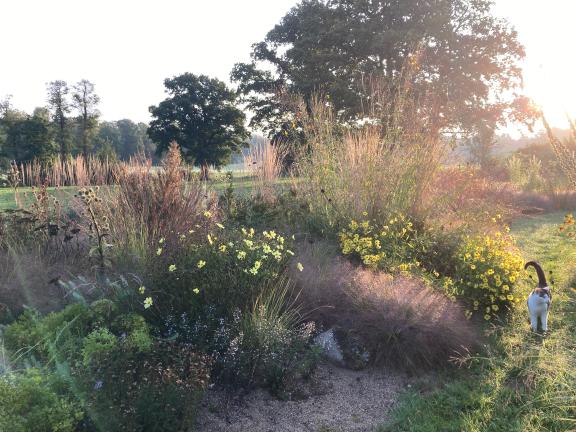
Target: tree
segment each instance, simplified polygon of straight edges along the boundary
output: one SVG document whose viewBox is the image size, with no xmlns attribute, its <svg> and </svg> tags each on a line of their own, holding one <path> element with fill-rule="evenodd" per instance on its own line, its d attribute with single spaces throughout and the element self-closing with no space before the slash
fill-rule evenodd
<svg viewBox="0 0 576 432">
<path fill-rule="evenodd" d="M 496 142 L 495 136 L 496 126 L 494 123 L 482 122 L 476 126 L 475 130 L 472 136 L 468 138 L 467 145 L 473 162 L 479 164 L 483 169 L 487 169 L 493 161 L 493 152 Z"/>
<path fill-rule="evenodd" d="M 56 138 L 60 148 L 60 155 L 63 160 L 70 152 L 70 148 L 68 124 L 68 120 L 67 116 L 70 112 L 70 104 L 67 98 L 68 97 L 69 89 L 65 81 L 57 80 L 47 84 L 47 91 L 48 95 L 47 100 L 52 119 L 57 129 Z"/>
<path fill-rule="evenodd" d="M 201 179 L 208 179 L 208 165 L 221 166 L 228 160 L 232 152 L 239 150 L 245 143 L 248 133 L 244 126 L 245 114 L 235 106 L 236 94 L 220 81 L 203 75 L 197 76 L 189 72 L 170 79 L 166 79 L 164 83 L 169 97 L 156 106 L 151 106 L 149 110 L 154 118 L 150 124 L 148 131 L 150 138 L 157 143 L 157 152 L 161 153 L 167 150 L 172 141 L 176 141 L 181 148 L 184 158 L 201 168 Z"/>
<path fill-rule="evenodd" d="M 136 123 L 128 119 L 124 119 L 116 122 L 118 128 L 120 133 L 121 141 L 121 147 L 117 150 L 120 156 L 123 160 L 127 160 L 132 156 L 144 152 L 144 145 L 142 139 L 141 132 Z"/>
<path fill-rule="evenodd" d="M 455 128 L 468 130 L 483 120 L 500 121 L 514 99 L 505 97 L 521 86 L 521 71 L 517 63 L 526 55 L 516 33 L 506 21 L 493 16 L 491 12 L 492 0 L 305 0 L 290 11 L 267 35 L 264 41 L 253 45 L 252 63 L 235 65 L 231 75 L 249 109 L 255 113 L 250 126 L 260 127 L 272 135 L 286 130 L 286 123 L 294 120 L 293 113 L 282 104 L 281 97 L 285 91 L 300 94 L 308 104 L 316 91 L 328 96 L 339 120 L 346 121 L 363 115 L 363 104 L 370 100 L 370 89 L 364 84 L 370 79 L 393 83 L 409 63 L 415 72 L 410 80 L 416 94 L 433 95 L 434 107 L 430 111 L 437 129 Z"/>
<path fill-rule="evenodd" d="M 153 157 L 156 153 L 156 146 L 154 142 L 150 138 L 147 133 L 148 127 L 149 127 L 146 123 L 139 122 L 137 126 L 138 126 L 139 132 L 142 142 L 144 148 L 144 152 L 147 157 Z"/>
<path fill-rule="evenodd" d="M 94 84 L 84 79 L 74 85 L 74 92 L 72 95 L 72 105 L 77 110 L 80 140 L 80 148 L 85 159 L 88 160 L 88 155 L 92 145 L 93 135 L 98 123 L 99 112 L 96 108 L 100 100 L 99 96 L 95 94 Z"/>
<path fill-rule="evenodd" d="M 52 130 L 49 119 L 49 112 L 44 108 L 36 108 L 33 115 L 11 121 L 7 131 L 7 135 L 4 150 L 5 155 L 12 160 L 20 161 L 24 161 L 36 159 L 43 161 L 50 161 L 58 152 L 53 136 Z"/>
</svg>

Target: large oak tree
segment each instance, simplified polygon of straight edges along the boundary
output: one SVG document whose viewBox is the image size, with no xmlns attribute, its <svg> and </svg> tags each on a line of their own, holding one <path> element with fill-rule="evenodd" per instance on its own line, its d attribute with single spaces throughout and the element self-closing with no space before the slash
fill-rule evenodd
<svg viewBox="0 0 576 432">
<path fill-rule="evenodd" d="M 307 102 L 316 91 L 329 96 L 336 113 L 342 121 L 362 116 L 362 104 L 370 95 L 362 84 L 368 78 L 392 82 L 400 75 L 409 58 L 418 58 L 411 84 L 419 91 L 435 95 L 434 123 L 443 128 L 471 129 L 482 122 L 497 123 L 514 107 L 515 92 L 521 85 L 521 71 L 517 63 L 526 55 L 514 29 L 504 20 L 492 15 L 492 0 L 304 0 L 290 11 L 267 35 L 265 40 L 253 46 L 252 62 L 237 64 L 231 74 L 248 108 L 255 113 L 250 123 L 273 134 L 285 132 L 293 117 L 283 104 L 279 96 L 285 91 L 301 94 Z"/>
<path fill-rule="evenodd" d="M 209 165 L 220 166 L 228 161 L 232 152 L 238 150 L 244 145 L 249 134 L 245 128 L 245 114 L 236 105 L 236 93 L 232 91 L 221 81 L 202 75 L 197 76 L 190 73 L 185 74 L 168 79 L 164 82 L 169 97 L 156 106 L 149 109 L 153 117 L 147 132 L 151 139 L 157 143 L 157 152 L 161 153 L 167 150 L 171 142 L 175 141 L 179 145 L 186 160 L 201 168 L 203 180 L 207 178 Z"/>
</svg>

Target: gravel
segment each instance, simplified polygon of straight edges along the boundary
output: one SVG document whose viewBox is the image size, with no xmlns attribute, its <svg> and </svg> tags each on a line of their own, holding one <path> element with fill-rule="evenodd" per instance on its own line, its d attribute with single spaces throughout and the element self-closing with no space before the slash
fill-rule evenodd
<svg viewBox="0 0 576 432">
<path fill-rule="evenodd" d="M 363 432 L 372 431 L 379 425 L 387 421 L 390 410 L 396 402 L 399 393 L 406 385 L 407 379 L 395 372 L 380 370 L 352 371 L 328 364 L 321 364 L 315 375 L 314 384 L 309 386 L 307 398 L 303 400 L 291 401 L 278 400 L 263 390 L 256 390 L 250 393 L 232 395 L 222 390 L 211 389 L 207 392 L 202 404 L 197 422 L 197 430 L 201 432 L 223 431 L 278 432 Z"/>
</svg>

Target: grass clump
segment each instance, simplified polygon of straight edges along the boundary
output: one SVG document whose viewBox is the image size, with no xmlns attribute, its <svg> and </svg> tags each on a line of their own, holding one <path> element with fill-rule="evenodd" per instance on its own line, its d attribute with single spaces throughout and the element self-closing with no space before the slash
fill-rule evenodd
<svg viewBox="0 0 576 432">
<path fill-rule="evenodd" d="M 357 352 L 368 352 L 370 364 L 392 366 L 418 373 L 429 369 L 448 367 L 450 359 L 473 349 L 477 343 L 475 332 L 465 318 L 460 307 L 420 279 L 407 274 L 394 276 L 357 267 L 340 259 L 322 259 L 317 252 L 313 250 L 302 258 L 306 265 L 299 279 L 302 287 L 301 301 L 315 321 L 325 328 L 334 328 L 345 346 L 347 339 Z"/>
<path fill-rule="evenodd" d="M 201 220 L 203 211 L 209 210 L 210 205 L 199 182 L 195 180 L 187 178 L 178 145 L 172 144 L 164 160 L 162 169 L 154 170 L 150 164 L 143 164 L 136 169 L 129 167 L 117 170 L 115 187 L 108 189 L 107 203 L 105 216 L 110 220 L 110 238 L 117 251 L 118 259 L 127 263 L 135 263 L 145 267 L 153 247 L 163 238 L 172 241 L 177 241 L 179 235 L 198 230 L 196 226 Z"/>
</svg>

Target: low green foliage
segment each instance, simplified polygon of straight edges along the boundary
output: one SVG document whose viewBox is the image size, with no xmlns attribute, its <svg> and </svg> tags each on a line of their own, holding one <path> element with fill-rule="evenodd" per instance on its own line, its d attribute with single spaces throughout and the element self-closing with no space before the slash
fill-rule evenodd
<svg viewBox="0 0 576 432">
<path fill-rule="evenodd" d="M 6 346 L 14 355 L 13 363 L 21 365 L 40 362 L 65 377 L 60 386 L 60 400 L 48 393 L 46 402 L 38 401 L 40 409 L 43 403 L 54 405 L 66 403 L 65 408 L 69 417 L 93 424 L 96 430 L 156 431 L 180 429 L 192 421 L 197 401 L 208 381 L 209 373 L 209 362 L 204 356 L 195 352 L 190 346 L 156 340 L 152 335 L 149 325 L 142 316 L 134 313 L 122 314 L 111 300 L 100 300 L 89 306 L 74 304 L 61 311 L 42 317 L 29 310 L 13 324 L 7 327 L 4 336 Z M 13 398 L 0 400 L 0 411 L 15 412 L 19 423 L 26 425 L 36 422 L 35 411 L 18 410 L 15 404 L 26 403 L 26 399 L 20 395 Z M 34 382 L 46 392 L 50 390 L 47 380 L 52 372 L 38 372 Z M 37 429 L 33 428 L 21 430 L 76 430 L 65 425 L 60 428 Z M 14 379 L 26 383 L 26 376 L 15 372 Z M 45 408 L 55 412 L 54 416 L 60 415 L 57 406 Z M 80 410 L 86 412 L 86 419 Z"/>
<path fill-rule="evenodd" d="M 9 373 L 0 377 L 0 430 L 15 432 L 51 432 L 55 431 L 66 432 L 75 432 L 84 416 L 84 410 L 80 403 L 71 396 L 68 390 L 68 384 L 59 375 L 38 369 L 33 368 L 20 373 Z"/>
</svg>

